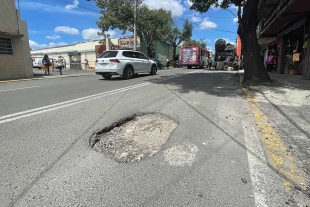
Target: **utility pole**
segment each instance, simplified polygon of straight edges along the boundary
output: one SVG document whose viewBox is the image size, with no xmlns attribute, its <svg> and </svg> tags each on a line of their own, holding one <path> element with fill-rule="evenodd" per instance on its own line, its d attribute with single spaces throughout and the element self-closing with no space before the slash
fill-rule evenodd
<svg viewBox="0 0 310 207">
<path fill-rule="evenodd" d="M 135 30 L 137 30 L 136 26 L 137 16 L 137 0 L 134 0 L 134 51 L 138 50 L 137 49 L 137 34 L 136 36 L 137 31 Z"/>
</svg>

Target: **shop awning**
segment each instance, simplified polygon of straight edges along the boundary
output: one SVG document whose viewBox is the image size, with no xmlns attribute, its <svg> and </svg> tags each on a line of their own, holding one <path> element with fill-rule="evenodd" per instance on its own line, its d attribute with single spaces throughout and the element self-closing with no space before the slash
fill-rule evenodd
<svg viewBox="0 0 310 207">
<path fill-rule="evenodd" d="M 6 32 L 0 31 L 0 36 L 5 37 L 17 38 L 21 38 L 25 35 L 18 33 L 10 32 Z"/>
<path fill-rule="evenodd" d="M 275 36 L 293 25 L 297 22 L 298 22 L 309 14 L 310 10 L 310 1 L 308 0 L 307 1 L 303 0 L 289 0 L 287 3 L 283 4 L 278 3 L 278 4 L 275 8 L 269 15 L 266 20 L 264 24 L 264 28 L 261 35 L 273 35 Z"/>
<path fill-rule="evenodd" d="M 289 33 L 295 30 L 304 25 L 307 19 L 307 17 L 306 17 L 302 19 L 286 29 L 279 33 L 278 33 L 277 37 L 279 37 L 284 36 L 284 35 Z"/>
</svg>

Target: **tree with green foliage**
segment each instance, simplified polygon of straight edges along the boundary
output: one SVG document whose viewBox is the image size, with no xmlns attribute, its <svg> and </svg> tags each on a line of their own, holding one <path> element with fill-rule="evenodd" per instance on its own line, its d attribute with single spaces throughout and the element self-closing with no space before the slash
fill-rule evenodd
<svg viewBox="0 0 310 207">
<path fill-rule="evenodd" d="M 189 39 L 191 40 L 186 40 L 183 44 L 183 46 L 198 46 L 204 48 L 205 48 L 207 47 L 206 43 L 197 41 L 198 40 L 193 40 Z"/>
<path fill-rule="evenodd" d="M 167 35 L 167 42 L 171 44 L 173 47 L 173 59 L 177 58 L 176 57 L 176 47 L 180 45 L 183 42 L 190 39 L 192 35 L 193 27 L 192 23 L 191 23 L 187 20 L 184 21 L 184 22 L 182 31 L 181 32 L 175 24 L 169 31 Z"/>
<path fill-rule="evenodd" d="M 226 43 L 227 42 L 223 39 L 218 39 L 215 43 L 215 51 L 217 52 L 221 52 L 225 51 Z"/>
<path fill-rule="evenodd" d="M 224 9 L 228 8 L 230 4 L 234 4 L 238 9 L 237 15 L 239 24 L 237 32 L 241 39 L 242 43 L 243 61 L 245 70 L 243 84 L 248 85 L 252 83 L 253 81 L 258 80 L 262 82 L 271 82 L 271 79 L 261 59 L 260 50 L 257 39 L 256 30 L 259 23 L 258 14 L 258 9 L 260 0 L 203 0 L 189 0 L 193 3 L 190 9 L 195 10 L 201 13 L 207 12 L 212 5 L 216 7 L 220 7 Z M 243 6 L 242 12 L 241 14 L 241 9 Z"/>
<path fill-rule="evenodd" d="M 147 55 L 150 57 L 152 53 L 152 46 L 154 40 L 163 40 L 165 35 L 169 30 L 174 21 L 172 17 L 171 12 L 161 9 L 157 10 L 149 9 L 146 5 L 142 4 L 142 0 L 138 0 L 137 15 L 137 20 L 136 24 L 137 30 L 137 35 L 141 38 L 141 42 L 145 43 L 147 50 Z M 123 34 L 129 31 L 132 32 L 134 31 L 134 19 L 133 0 L 115 0 L 111 1 L 103 0 L 96 0 L 97 5 L 101 10 L 101 15 L 97 23 L 98 27 L 102 29 L 102 34 L 106 31 L 115 29 L 116 28 L 120 29 L 123 33 Z"/>
</svg>

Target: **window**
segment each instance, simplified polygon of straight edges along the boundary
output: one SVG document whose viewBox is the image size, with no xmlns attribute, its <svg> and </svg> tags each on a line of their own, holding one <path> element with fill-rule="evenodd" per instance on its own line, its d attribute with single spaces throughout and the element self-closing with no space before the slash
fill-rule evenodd
<svg viewBox="0 0 310 207">
<path fill-rule="evenodd" d="M 126 57 L 130 57 L 130 55 L 128 51 L 123 51 L 122 55 Z"/>
<path fill-rule="evenodd" d="M 136 52 L 131 52 L 131 57 L 134 58 L 139 58 L 139 54 Z"/>
<path fill-rule="evenodd" d="M 135 58 L 135 55 L 134 57 L 133 52 L 129 51 L 124 51 L 123 54 L 123 56 L 131 58 Z"/>
<path fill-rule="evenodd" d="M 101 58 L 107 58 L 116 57 L 118 53 L 118 51 L 105 51 L 98 57 Z"/>
<path fill-rule="evenodd" d="M 138 53 L 138 58 L 141 59 L 148 59 L 144 54 L 140 53 Z"/>
<path fill-rule="evenodd" d="M 4 37 L 0 37 L 0 55 L 3 54 L 9 55 L 13 55 L 12 39 L 10 38 Z"/>
</svg>

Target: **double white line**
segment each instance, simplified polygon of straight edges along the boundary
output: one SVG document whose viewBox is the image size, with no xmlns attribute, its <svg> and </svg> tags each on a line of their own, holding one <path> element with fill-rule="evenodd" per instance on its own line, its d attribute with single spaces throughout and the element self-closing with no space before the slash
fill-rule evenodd
<svg viewBox="0 0 310 207">
<path fill-rule="evenodd" d="M 106 96 L 123 92 L 146 86 L 151 84 L 150 82 L 146 82 L 144 83 L 135 85 L 118 89 L 110 91 L 92 95 L 80 98 L 54 104 L 29 110 L 24 111 L 7 115 L 3 116 L 0 117 L 0 124 L 4 123 L 9 122 L 23 118 L 29 117 L 35 115 L 47 112 L 66 107 L 81 103 L 92 100 L 100 98 Z"/>
</svg>

